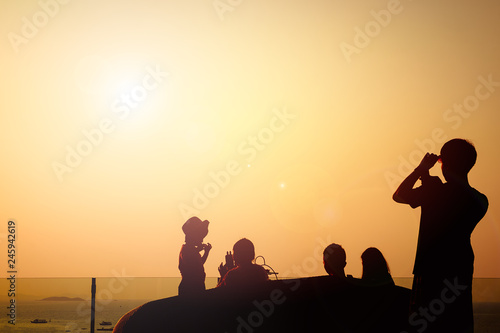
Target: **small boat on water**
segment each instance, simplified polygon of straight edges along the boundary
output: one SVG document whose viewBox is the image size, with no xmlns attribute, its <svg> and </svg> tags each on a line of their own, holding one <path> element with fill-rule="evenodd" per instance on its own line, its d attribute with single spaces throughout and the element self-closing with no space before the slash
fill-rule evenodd
<svg viewBox="0 0 500 333">
<path fill-rule="evenodd" d="M 30 322 L 32 323 L 47 323 L 47 320 L 43 319 L 35 319 Z"/>
<path fill-rule="evenodd" d="M 108 326 L 112 325 L 112 322 L 107 321 L 103 321 L 100 323 L 98 323 L 102 326 Z"/>
</svg>

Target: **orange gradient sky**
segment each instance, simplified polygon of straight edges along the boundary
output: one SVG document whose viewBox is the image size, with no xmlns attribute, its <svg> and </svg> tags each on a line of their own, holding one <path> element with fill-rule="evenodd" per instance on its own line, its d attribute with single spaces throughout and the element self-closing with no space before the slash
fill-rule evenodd
<svg viewBox="0 0 500 333">
<path fill-rule="evenodd" d="M 382 250 L 395 277 L 411 276 L 421 210 L 394 203 L 391 196 L 398 183 L 416 166 L 426 150 L 437 153 L 446 140 L 456 137 L 469 138 L 478 148 L 478 160 L 470 175 L 471 184 L 489 197 L 490 209 L 473 233 L 472 242 L 476 256 L 475 277 L 500 277 L 499 167 L 500 73 L 500 5 L 493 1 L 373 1 L 360 3 L 324 0 L 185 1 L 43 0 L 0 2 L 1 60 L 0 67 L 0 209 L 1 277 L 7 273 L 7 222 L 15 220 L 18 277 L 107 277 L 118 271 L 134 277 L 178 277 L 178 254 L 184 239 L 181 226 L 191 213 L 211 222 L 206 241 L 214 246 L 205 265 L 207 276 L 216 276 L 219 263 L 237 240 L 245 236 L 254 242 L 257 253 L 282 276 L 307 276 L 325 274 L 319 258 L 324 247 L 333 241 L 342 245 L 347 253 L 346 273 L 361 276 L 361 253 L 372 245 Z M 431 173 L 441 176 L 437 165 Z"/>
</svg>

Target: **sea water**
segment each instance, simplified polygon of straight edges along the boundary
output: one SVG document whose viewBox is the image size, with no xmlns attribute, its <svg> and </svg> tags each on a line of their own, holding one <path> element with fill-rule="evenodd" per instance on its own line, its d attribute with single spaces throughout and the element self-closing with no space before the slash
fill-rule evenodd
<svg viewBox="0 0 500 333">
<path fill-rule="evenodd" d="M 83 303 L 72 301 L 20 301 L 17 307 L 17 316 L 15 325 L 10 324 L 5 321 L 0 324 L 0 332 L 86 332 L 90 332 L 90 327 L 91 317 L 89 311 L 85 311 L 88 308 L 85 300 Z M 123 314 L 132 309 L 148 301 L 146 300 L 114 300 L 95 313 L 95 332 L 101 332 L 96 329 L 113 327 Z M 48 323 L 30 323 L 35 319 L 45 319 Z M 112 322 L 112 326 L 102 326 L 98 324 L 104 321 Z"/>
</svg>

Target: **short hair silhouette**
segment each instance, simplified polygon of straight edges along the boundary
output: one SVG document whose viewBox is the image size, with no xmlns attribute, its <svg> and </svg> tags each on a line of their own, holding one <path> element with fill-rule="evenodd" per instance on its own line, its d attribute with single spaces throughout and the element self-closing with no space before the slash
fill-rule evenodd
<svg viewBox="0 0 500 333">
<path fill-rule="evenodd" d="M 344 269 L 346 265 L 346 254 L 344 249 L 338 244 L 333 243 L 326 247 L 323 253 L 324 268 L 329 275 L 338 275 L 345 276 Z"/>
<path fill-rule="evenodd" d="M 411 310 L 414 313 L 419 313 L 421 309 L 427 307 L 442 296 L 442 290 L 448 289 L 447 281 L 455 281 L 464 287 L 451 305 L 447 307 L 445 313 L 429 323 L 428 330 L 434 332 L 472 332 L 474 327 L 472 300 L 472 290 L 474 255 L 471 244 L 471 234 L 488 210 L 488 198 L 469 184 L 468 173 L 475 164 L 477 157 L 476 149 L 472 143 L 462 138 L 454 138 L 445 143 L 441 149 L 440 156 L 429 152 L 425 155 L 420 163 L 401 183 L 393 196 L 396 202 L 407 204 L 413 208 L 421 207 L 420 222 L 413 272 L 414 276 L 413 280 Z M 446 181 L 444 184 L 438 176 L 431 176 L 429 171 L 440 158 L 442 165 L 442 173 Z M 415 185 L 420 178 L 421 186 Z"/>
<path fill-rule="evenodd" d="M 467 140 L 458 138 L 449 141 L 445 143 L 441 149 L 440 158 L 443 164 L 443 168 L 445 168 L 451 172 L 456 174 L 462 176 L 466 175 L 472 168 L 475 164 L 477 157 L 477 153 L 475 148 L 473 144 Z"/>
<path fill-rule="evenodd" d="M 254 244 L 249 240 L 245 238 L 242 238 L 234 244 L 233 249 L 233 253 L 235 264 L 238 265 L 250 263 L 254 260 L 255 256 L 255 251 Z"/>
<path fill-rule="evenodd" d="M 362 279 L 369 282 L 379 283 L 390 282 L 392 279 L 390 275 L 390 270 L 386 261 L 381 251 L 374 247 L 369 247 L 363 252 L 361 256 L 363 268 Z"/>
<path fill-rule="evenodd" d="M 236 267 L 233 268 L 224 273 L 221 267 L 218 268 L 222 278 L 217 287 L 223 286 L 226 287 L 235 288 L 236 290 L 247 291 L 258 285 L 269 280 L 268 272 L 260 265 L 253 263 L 255 256 L 255 251 L 254 244 L 249 240 L 245 238 L 242 238 L 233 245 L 233 257 Z"/>
</svg>

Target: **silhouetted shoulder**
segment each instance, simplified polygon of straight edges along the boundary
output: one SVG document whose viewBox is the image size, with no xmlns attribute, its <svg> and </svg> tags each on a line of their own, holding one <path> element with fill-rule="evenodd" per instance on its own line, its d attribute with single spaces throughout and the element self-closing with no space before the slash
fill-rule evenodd
<svg viewBox="0 0 500 333">
<path fill-rule="evenodd" d="M 458 186 L 460 185 L 446 183 L 445 201 L 447 201 L 447 205 L 452 205 L 457 207 L 456 212 L 462 215 L 463 220 L 467 218 L 471 220 L 471 222 L 479 222 L 486 213 L 489 205 L 486 195 L 469 186 Z"/>
<path fill-rule="evenodd" d="M 221 283 L 221 286 L 232 287 L 237 287 L 242 288 L 260 284 L 264 282 L 269 280 L 267 272 L 262 266 L 255 264 L 249 264 L 251 265 L 239 266 L 234 268 L 227 272 Z"/>
<path fill-rule="evenodd" d="M 473 192 L 473 196 L 476 202 L 484 211 L 485 214 L 487 210 L 488 209 L 489 203 L 488 199 L 486 195 L 480 192 L 474 188 L 471 188 Z"/>
</svg>

